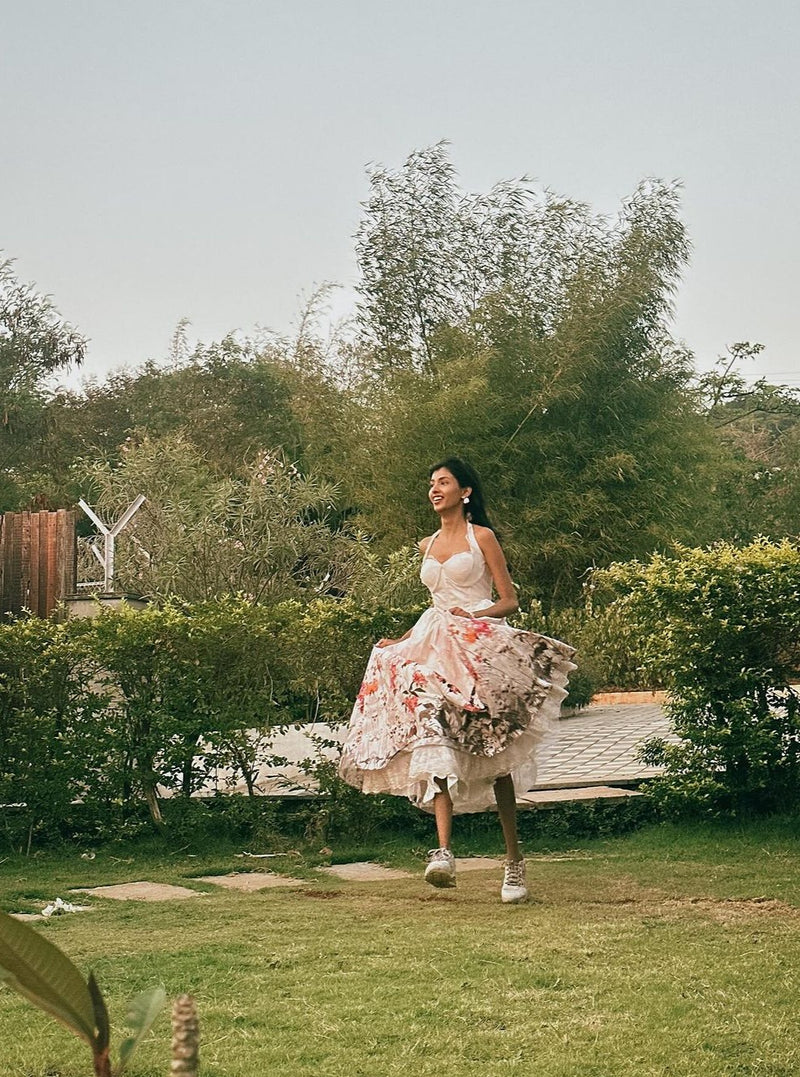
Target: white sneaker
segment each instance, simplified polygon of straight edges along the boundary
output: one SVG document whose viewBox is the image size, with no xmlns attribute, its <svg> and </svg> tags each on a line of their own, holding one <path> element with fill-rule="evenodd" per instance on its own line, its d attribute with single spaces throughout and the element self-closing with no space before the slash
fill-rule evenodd
<svg viewBox="0 0 800 1077">
<path fill-rule="evenodd" d="M 505 866 L 503 883 L 501 890 L 501 902 L 506 903 L 522 903 L 528 900 L 528 891 L 525 884 L 525 860 L 515 861 L 508 861 Z"/>
<path fill-rule="evenodd" d="M 456 886 L 455 874 L 456 870 L 455 860 L 449 849 L 439 848 L 428 851 L 427 864 L 424 876 L 426 882 L 438 888 L 450 888 Z"/>
</svg>

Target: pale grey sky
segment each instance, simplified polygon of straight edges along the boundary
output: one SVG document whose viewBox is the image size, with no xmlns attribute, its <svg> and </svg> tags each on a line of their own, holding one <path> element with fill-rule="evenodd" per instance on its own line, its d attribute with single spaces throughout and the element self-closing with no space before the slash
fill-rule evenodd
<svg viewBox="0 0 800 1077">
<path fill-rule="evenodd" d="M 370 161 L 398 167 L 410 151 L 447 138 L 464 187 L 483 191 L 499 180 L 528 173 L 541 184 L 611 213 L 645 175 L 681 179 L 694 257 L 677 298 L 675 328 L 705 367 L 734 340 L 761 341 L 767 348 L 751 372 L 800 385 L 796 314 L 800 140 L 800 4 L 787 0 L 363 0 L 3 0 L 0 24 L 0 105 L 3 117 L 0 156 L 0 248 L 17 259 L 18 273 L 54 296 L 61 313 L 91 337 L 87 373 L 165 356 L 177 320 L 189 317 L 193 335 L 206 340 L 260 325 L 285 333 L 314 284 L 331 280 L 351 289 L 356 273 L 352 239 L 367 190 L 365 167 Z"/>
</svg>

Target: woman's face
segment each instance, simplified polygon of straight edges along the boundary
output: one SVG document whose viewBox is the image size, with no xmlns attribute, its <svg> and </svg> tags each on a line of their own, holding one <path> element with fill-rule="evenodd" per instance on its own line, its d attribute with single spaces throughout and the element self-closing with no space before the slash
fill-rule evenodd
<svg viewBox="0 0 800 1077">
<path fill-rule="evenodd" d="M 440 514 L 446 511 L 451 510 L 462 503 L 462 498 L 470 492 L 470 488 L 461 488 L 455 476 L 446 468 L 440 468 L 431 475 L 428 496 L 435 511 Z"/>
</svg>

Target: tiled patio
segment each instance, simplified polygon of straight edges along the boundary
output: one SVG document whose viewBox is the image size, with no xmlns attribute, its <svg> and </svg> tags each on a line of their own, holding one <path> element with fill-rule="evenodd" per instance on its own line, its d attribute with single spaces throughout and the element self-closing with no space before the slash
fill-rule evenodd
<svg viewBox="0 0 800 1077">
<path fill-rule="evenodd" d="M 660 705 L 651 703 L 604 704 L 592 705 L 575 714 L 561 719 L 553 736 L 542 748 L 540 769 L 535 788 L 539 796 L 519 798 L 531 805 L 557 802 L 556 791 L 585 789 L 595 787 L 611 787 L 605 792 L 596 795 L 608 797 L 621 792 L 620 788 L 656 774 L 658 770 L 642 765 L 637 758 L 638 748 L 654 735 L 670 739 L 667 720 Z M 256 785 L 263 794 L 274 796 L 284 796 L 309 792 L 308 779 L 297 767 L 297 762 L 315 754 L 315 748 L 304 729 L 291 729 L 276 738 L 273 752 L 289 760 L 288 766 L 274 767 L 262 766 Z M 310 734 L 334 740 L 343 734 L 321 725 L 309 727 Z"/>
</svg>

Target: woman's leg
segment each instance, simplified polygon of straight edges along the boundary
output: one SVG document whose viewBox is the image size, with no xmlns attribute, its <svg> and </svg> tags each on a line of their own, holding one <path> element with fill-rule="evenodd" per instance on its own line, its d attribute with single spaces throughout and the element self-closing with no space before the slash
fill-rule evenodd
<svg viewBox="0 0 800 1077">
<path fill-rule="evenodd" d="M 518 843 L 516 812 L 516 796 L 513 781 L 510 775 L 504 775 L 496 780 L 494 784 L 495 795 L 506 847 L 507 861 L 505 866 L 503 883 L 501 889 L 501 899 L 503 903 L 519 904 L 528 900 L 528 892 L 525 882 L 525 865 Z"/>
<path fill-rule="evenodd" d="M 455 874 L 456 867 L 454 858 L 449 848 L 451 835 L 453 806 L 445 779 L 436 778 L 434 779 L 440 790 L 434 797 L 433 804 L 438 836 L 439 848 L 430 851 L 425 872 L 426 881 L 436 887 L 447 888 L 456 886 Z"/>
<path fill-rule="evenodd" d="M 509 862 L 519 862 L 522 857 L 518 841 L 516 795 L 512 778 L 510 774 L 496 779 L 494 786 L 495 797 L 505 842 L 507 858 Z"/>
<path fill-rule="evenodd" d="M 440 848 L 449 849 L 451 840 L 453 807 L 452 802 L 445 779 L 434 778 L 441 791 L 434 796 L 433 804 L 438 838 Z"/>
</svg>

